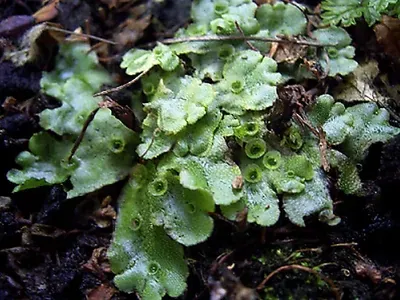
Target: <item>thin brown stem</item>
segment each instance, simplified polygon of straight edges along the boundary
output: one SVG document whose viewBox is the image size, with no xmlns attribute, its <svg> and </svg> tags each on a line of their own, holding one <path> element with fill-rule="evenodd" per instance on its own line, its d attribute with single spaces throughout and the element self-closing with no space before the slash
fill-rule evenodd
<svg viewBox="0 0 400 300">
<path fill-rule="evenodd" d="M 140 159 L 143 159 L 144 157 L 148 152 L 152 146 L 155 140 L 156 134 L 161 131 L 160 130 L 159 128 L 156 128 L 153 133 L 152 136 L 152 138 L 149 145 L 142 155 L 141 154 Z"/>
<path fill-rule="evenodd" d="M 260 52 L 259 49 L 257 49 L 254 45 L 253 46 L 249 40 L 245 40 L 246 44 L 250 47 L 249 48 L 255 51 Z M 245 38 L 245 35 L 243 31 L 237 21 L 235 21 L 235 25 L 238 30 L 243 38 L 244 36 Z"/>
<path fill-rule="evenodd" d="M 330 247 L 334 248 L 337 247 L 347 247 L 351 248 L 355 246 L 358 246 L 358 243 L 354 242 L 351 242 L 347 243 L 339 243 L 330 245 Z"/>
<path fill-rule="evenodd" d="M 304 11 L 297 3 L 296 3 L 291 0 L 284 0 L 284 2 L 295 7 L 301 12 L 302 12 L 307 21 L 307 34 L 310 38 L 314 38 L 313 37 L 311 30 L 311 22 L 309 16 L 306 12 L 306 7 Z"/>
<path fill-rule="evenodd" d="M 141 73 L 136 77 L 130 81 L 124 84 L 117 87 L 102 91 L 102 92 L 97 93 L 92 96 L 96 97 L 106 95 L 115 92 L 117 92 L 127 87 L 128 87 L 136 82 L 144 75 L 149 71 L 145 71 Z"/>
<path fill-rule="evenodd" d="M 288 265 L 282 266 L 272 272 L 257 286 L 257 290 L 262 290 L 266 284 L 272 277 L 281 272 L 291 270 L 295 270 L 295 269 L 310 273 L 320 278 L 328 284 L 334 293 L 337 300 L 340 300 L 341 296 L 340 298 L 339 290 L 335 285 L 331 279 L 316 271 L 310 268 L 301 265 L 297 265 L 293 264 L 294 265 Z"/>
<path fill-rule="evenodd" d="M 313 47 L 317 47 L 336 46 L 332 44 L 323 44 L 315 42 L 307 41 L 301 41 L 288 39 L 274 38 L 263 37 L 251 36 L 231 35 L 233 36 L 196 36 L 177 38 L 171 38 L 158 41 L 165 44 L 173 44 L 185 42 L 211 41 L 261 41 L 265 42 L 290 43 L 309 46 Z"/>
<path fill-rule="evenodd" d="M 73 156 L 77 150 L 84 137 L 86 131 L 91 122 L 94 118 L 100 107 L 99 107 L 94 110 L 91 113 L 86 120 L 80 133 L 71 150 L 70 154 L 67 159 L 68 163 L 70 163 Z"/>
<path fill-rule="evenodd" d="M 90 39 L 99 41 L 110 44 L 116 45 L 119 44 L 113 41 L 101 38 L 90 34 L 80 33 L 75 32 L 68 30 L 59 28 L 46 24 L 46 29 L 53 31 L 55 31 L 73 35 L 85 37 Z"/>
<path fill-rule="evenodd" d="M 322 251 L 322 249 L 320 248 L 308 248 L 304 249 L 300 249 L 294 252 L 285 259 L 284 261 L 287 262 L 289 261 L 298 254 L 305 252 L 314 252 L 321 253 Z"/>
</svg>

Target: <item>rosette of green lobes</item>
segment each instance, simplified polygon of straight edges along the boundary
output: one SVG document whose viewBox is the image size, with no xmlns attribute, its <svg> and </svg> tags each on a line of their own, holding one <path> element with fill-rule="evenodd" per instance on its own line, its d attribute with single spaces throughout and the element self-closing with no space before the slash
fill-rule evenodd
<svg viewBox="0 0 400 300">
<path fill-rule="evenodd" d="M 126 73 L 129 75 L 133 75 L 144 72 L 148 71 L 155 66 L 159 65 L 163 70 L 168 71 L 173 71 L 179 64 L 179 57 L 167 46 L 163 44 L 159 43 L 152 51 L 148 50 L 138 49 L 133 49 L 127 52 L 123 57 L 121 64 L 121 68 L 126 69 Z"/>
<path fill-rule="evenodd" d="M 17 184 L 16 191 L 64 182 L 69 178 L 72 186 L 67 195 L 70 198 L 82 195 L 118 181 L 127 176 L 134 159 L 134 150 L 138 142 L 137 134 L 128 128 L 120 121 L 112 115 L 109 109 L 100 109 L 97 113 L 87 129 L 83 139 L 71 160 L 67 159 L 88 117 L 97 107 L 101 99 L 92 97 L 102 84 L 110 83 L 110 77 L 98 63 L 94 53 L 89 53 L 90 45 L 73 43 L 62 45 L 53 71 L 49 73 L 44 73 L 41 83 L 43 92 L 58 99 L 63 103 L 56 109 L 43 111 L 40 115 L 40 125 L 49 131 L 36 134 L 29 140 L 29 151 L 22 152 L 17 158 L 17 162 L 22 168 L 10 170 L 7 176 L 10 181 Z"/>
<path fill-rule="evenodd" d="M 228 163 L 221 159 L 215 160 L 210 157 L 200 157 L 189 155 L 183 157 L 179 157 L 173 154 L 170 154 L 163 159 L 159 164 L 159 168 L 160 172 L 163 172 L 172 170 L 179 173 L 179 180 L 181 185 L 187 189 L 207 194 L 212 198 L 214 203 L 220 205 L 228 205 L 233 203 L 239 201 L 243 194 L 241 190 L 232 188 L 232 184 L 237 177 L 242 175 L 241 174 L 239 167 L 232 163 Z"/>
<path fill-rule="evenodd" d="M 183 255 L 183 249 L 180 244 L 169 237 L 162 226 L 157 224 L 155 216 L 163 211 L 158 197 L 166 197 L 170 184 L 166 178 L 162 180 L 168 182 L 168 186 L 161 188 L 166 190 L 164 194 L 153 196 L 151 189 L 154 184 L 155 170 L 150 166 L 138 165 L 133 168 L 130 181 L 125 187 L 120 199 L 120 208 L 113 240 L 108 252 L 112 270 L 116 274 L 114 282 L 119 289 L 126 292 L 137 292 L 142 299 L 147 300 L 161 299 L 166 294 L 172 297 L 176 297 L 183 293 L 186 287 L 186 279 L 188 275 L 188 270 Z M 188 212 L 183 208 L 185 199 L 174 199 L 181 203 L 176 206 L 183 219 Z M 185 227 L 180 230 L 187 230 Z"/>
<path fill-rule="evenodd" d="M 327 184 L 328 182 L 326 176 L 321 169 L 317 169 L 311 181 L 305 183 L 305 187 L 303 191 L 299 193 L 287 193 L 283 194 L 283 209 L 291 222 L 299 226 L 305 226 L 304 217 L 317 213 L 324 215 L 328 213 L 332 217 L 324 222 L 335 225 L 341 220 L 339 218 L 333 215 L 332 210 L 333 206 L 331 197 L 330 197 Z"/>
<path fill-rule="evenodd" d="M 212 29 L 213 33 L 218 34 L 231 34 L 237 31 L 235 24 L 236 21 L 244 32 L 246 34 L 253 34 L 258 32 L 259 28 L 258 22 L 254 17 L 257 5 L 250 0 L 195 0 L 192 6 L 191 14 L 194 23 L 198 25 L 204 25 Z"/>
<path fill-rule="evenodd" d="M 40 113 L 40 124 L 44 129 L 52 131 L 60 135 L 67 134 L 78 135 L 80 132 L 87 118 L 93 110 L 97 108 L 101 99 L 91 96 L 99 90 L 102 85 L 111 83 L 110 75 L 98 64 L 97 58 L 94 52 L 90 52 L 90 46 L 86 44 L 74 44 L 65 44 L 61 46 L 54 70 L 48 73 L 44 72 L 41 82 L 42 92 L 61 101 L 61 106 L 54 109 L 47 109 Z"/>
<path fill-rule="evenodd" d="M 327 72 L 329 76 L 334 76 L 338 74 L 342 75 L 346 75 L 352 72 L 357 68 L 358 64 L 354 59 L 355 53 L 355 48 L 349 44 L 351 44 L 351 38 L 347 32 L 343 28 L 335 27 L 327 27 L 329 28 L 324 28 L 313 31 L 313 37 L 318 40 L 322 44 L 328 44 L 332 46 L 323 47 L 323 52 L 319 56 L 319 61 L 325 72 Z"/>
<path fill-rule="evenodd" d="M 354 119 L 351 129 L 345 140 L 341 145 L 342 152 L 354 160 L 359 161 L 366 157 L 370 146 L 375 143 L 382 142 L 386 142 L 396 135 L 400 133 L 400 129 L 389 124 L 389 113 L 386 109 L 378 107 L 375 103 L 370 102 L 368 103 L 364 103 L 353 106 L 346 109 L 346 114 L 351 115 Z"/>
<path fill-rule="evenodd" d="M 278 35 L 292 36 L 304 34 L 306 32 L 307 20 L 303 12 L 299 8 L 295 6 L 290 4 L 286 4 L 282 2 L 278 2 L 274 4 L 264 4 L 259 7 L 256 12 L 256 17 L 260 25 L 261 30 L 266 30 L 269 36 L 274 37 Z"/>
<path fill-rule="evenodd" d="M 240 165 L 242 174 L 244 181 L 244 188 L 243 198 L 237 203 L 230 205 L 221 207 L 224 216 L 231 220 L 235 220 L 237 214 L 246 207 L 248 208 L 248 221 L 256 223 L 263 226 L 270 226 L 276 223 L 280 215 L 278 194 L 298 194 L 303 192 L 305 188 L 305 181 L 312 179 L 314 172 L 310 170 L 311 164 L 305 157 L 293 154 L 287 150 L 280 149 L 276 149 L 270 145 L 265 145 L 265 141 L 260 148 L 263 154 L 254 156 L 253 153 L 249 153 L 245 146 L 245 153 L 246 157 L 242 156 Z M 258 144 L 261 139 L 253 139 L 249 144 Z"/>
<path fill-rule="evenodd" d="M 193 22 L 187 29 L 182 29 L 177 32 L 176 37 L 178 38 L 214 35 L 239 34 L 236 24 L 237 23 L 245 35 L 251 35 L 256 34 L 259 30 L 259 24 L 255 17 L 255 13 L 257 5 L 250 0 L 197 0 L 193 2 L 191 14 Z M 174 44 L 170 46 L 177 54 L 187 54 L 189 53 L 204 54 L 214 51 L 218 51 L 219 47 L 223 46 L 227 42 L 211 41 L 192 41 Z M 211 56 L 207 54 L 207 57 L 202 57 L 203 61 L 203 67 L 207 62 L 211 62 Z M 243 46 L 243 41 L 232 43 L 238 46 Z M 215 69 L 218 60 L 213 60 L 213 68 Z"/>
<path fill-rule="evenodd" d="M 400 133 L 400 129 L 389 125 L 389 114 L 387 110 L 379 107 L 374 103 L 371 102 L 358 104 L 351 107 L 345 108 L 343 104 L 334 101 L 333 97 L 329 95 L 323 95 L 318 97 L 316 102 L 308 114 L 310 120 L 314 126 L 321 126 L 325 132 L 328 143 L 335 145 L 347 156 L 355 161 L 360 161 L 367 155 L 369 147 L 373 144 L 379 142 L 386 142 L 394 136 Z"/>
<path fill-rule="evenodd" d="M 240 51 L 234 54 L 231 60 L 226 63 L 223 70 L 223 80 L 216 84 L 216 88 L 217 94 L 216 98 L 217 104 L 222 110 L 235 115 L 241 115 L 248 111 L 260 111 L 272 106 L 277 97 L 276 85 L 281 81 L 281 75 L 277 72 L 277 63 L 272 59 L 267 57 L 263 57 L 260 53 L 252 50 Z"/>
<path fill-rule="evenodd" d="M 149 201 L 153 201 L 157 206 L 157 210 L 153 214 L 154 223 L 159 226 L 163 226 L 165 230 L 170 237 L 178 242 L 187 246 L 199 243 L 207 239 L 211 234 L 213 227 L 213 223 L 212 218 L 208 216 L 208 212 L 214 212 L 214 202 L 211 194 L 199 189 L 193 190 L 183 187 L 180 183 L 180 176 L 175 176 L 168 172 L 163 177 L 164 183 L 161 183 L 159 178 L 154 179 L 148 187 L 148 191 L 154 198 Z M 158 188 L 163 184 L 166 186 L 164 191 L 154 193 L 153 189 L 153 185 L 159 185 Z"/>
<path fill-rule="evenodd" d="M 188 76 L 178 78 L 167 85 L 161 80 L 154 95 L 150 97 L 149 102 L 145 104 L 145 110 L 153 112 L 157 115 L 157 124 L 159 129 L 169 135 L 178 133 L 188 125 L 196 122 L 206 114 L 208 107 L 214 99 L 215 93 L 212 85 L 205 83 L 198 79 Z"/>
<path fill-rule="evenodd" d="M 266 180 L 262 180 L 258 182 L 246 182 L 243 187 L 244 191 L 244 196 L 240 201 L 228 206 L 221 206 L 221 210 L 224 216 L 229 219 L 234 221 L 239 213 L 246 207 L 248 208 L 247 222 L 256 223 L 262 226 L 272 226 L 278 221 L 280 213 L 279 208 L 279 201 L 275 192 L 268 183 Z"/>
<path fill-rule="evenodd" d="M 142 142 L 137 149 L 137 153 L 142 157 L 146 159 L 151 159 L 159 156 L 164 153 L 168 152 L 172 149 L 175 154 L 179 156 L 184 156 L 189 153 L 200 156 L 205 156 L 210 151 L 213 144 L 215 132 L 220 123 L 222 117 L 222 113 L 216 110 L 208 113 L 196 123 L 188 126 L 178 134 L 174 135 L 168 135 L 161 131 L 157 127 L 157 120 L 156 116 L 149 114 L 142 124 L 143 130 L 141 137 Z"/>
<path fill-rule="evenodd" d="M 221 210 L 225 217 L 231 220 L 235 220 L 238 215 L 246 206 L 248 210 L 247 221 L 251 223 L 255 222 L 260 225 L 265 226 L 271 226 L 276 223 L 279 218 L 280 213 L 279 208 L 279 198 L 274 190 L 266 171 L 262 166 L 258 160 L 256 163 L 246 160 L 241 163 L 241 170 L 244 181 L 243 192 L 243 198 L 238 202 L 228 205 L 221 206 Z"/>
<path fill-rule="evenodd" d="M 134 159 L 133 153 L 138 141 L 138 136 L 112 115 L 110 110 L 104 108 L 99 110 L 87 129 L 83 139 L 71 160 L 67 159 L 77 137 L 69 136 L 57 137 L 45 132 L 36 133 L 30 140 L 29 145 L 30 152 L 25 151 L 18 156 L 16 161 L 23 168 L 19 170 L 13 169 L 6 175 L 11 182 L 18 184 L 14 191 L 16 191 L 64 182 L 69 178 L 73 188 L 67 191 L 67 197 L 71 198 L 89 193 L 102 187 L 116 182 L 127 176 L 129 172 Z"/>
<path fill-rule="evenodd" d="M 135 291 L 144 299 L 160 299 L 166 294 L 173 297 L 179 296 L 185 290 L 188 270 L 183 257 L 183 250 L 180 243 L 187 246 L 199 243 L 208 238 L 213 228 L 213 222 L 208 213 L 214 211 L 213 195 L 207 191 L 197 188 L 194 183 L 189 188 L 185 187 L 180 183 L 182 176 L 170 171 L 165 165 L 157 170 L 151 162 L 146 165 L 136 165 L 131 175 L 131 179 L 125 188 L 120 200 L 121 206 L 113 241 L 108 253 L 113 271 L 116 273 L 115 282 L 118 288 L 127 292 Z M 200 181 L 205 180 L 201 176 L 191 179 Z M 170 161 L 170 168 L 174 165 L 174 161 Z"/>
<path fill-rule="evenodd" d="M 199 79 L 209 78 L 215 82 L 220 81 L 223 77 L 222 73 L 225 62 L 230 59 L 235 52 L 235 48 L 233 45 L 226 43 L 222 44 L 217 47 L 213 48 L 208 52 L 204 54 L 200 55 L 194 54 L 189 54 L 192 64 L 195 69 L 195 76 L 201 78 Z"/>
<path fill-rule="evenodd" d="M 330 149 L 328 153 L 328 158 L 330 165 L 338 170 L 339 174 L 338 183 L 337 181 L 338 188 L 346 194 L 356 194 L 362 191 L 362 183 L 358 173 L 357 164 L 352 160 L 342 153 L 334 149 Z"/>
</svg>

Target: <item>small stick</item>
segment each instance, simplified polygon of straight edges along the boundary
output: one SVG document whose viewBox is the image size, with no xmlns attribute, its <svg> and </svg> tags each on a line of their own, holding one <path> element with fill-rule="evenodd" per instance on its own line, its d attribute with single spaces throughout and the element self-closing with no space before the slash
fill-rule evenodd
<svg viewBox="0 0 400 300">
<path fill-rule="evenodd" d="M 308 46 L 317 47 L 336 46 L 333 44 L 322 44 L 314 42 L 302 41 L 288 40 L 277 38 L 269 38 L 265 37 L 249 36 L 234 35 L 232 36 L 197 36 L 177 38 L 171 38 L 158 41 L 165 44 L 172 44 L 186 42 L 209 41 L 261 41 L 268 42 L 287 43 L 291 43 Z"/>
<path fill-rule="evenodd" d="M 100 42 L 96 44 L 90 47 L 91 48 L 87 51 L 87 55 L 88 54 L 104 45 L 103 42 Z"/>
<path fill-rule="evenodd" d="M 306 248 L 304 249 L 300 249 L 296 251 L 295 251 L 284 260 L 286 262 L 290 260 L 296 255 L 300 253 L 307 252 L 316 252 L 321 253 L 322 251 L 322 249 L 320 248 Z"/>
<path fill-rule="evenodd" d="M 77 33 L 72 31 L 59 28 L 51 26 L 47 24 L 46 25 L 46 29 L 53 31 L 55 31 L 73 35 L 80 36 L 81 36 L 95 40 L 110 44 L 117 45 L 118 43 L 92 35 L 83 33 Z"/>
<path fill-rule="evenodd" d="M 327 263 L 323 263 L 312 268 L 316 269 L 314 268 L 320 268 L 318 269 L 328 266 L 334 266 L 332 265 L 336 266 L 340 266 L 336 263 L 332 262 L 325 262 Z"/>
<path fill-rule="evenodd" d="M 77 150 L 79 146 L 82 141 L 86 131 L 89 125 L 94 118 L 100 107 L 99 107 L 94 110 L 91 113 L 86 120 L 80 133 L 71 150 L 70 154 L 67 159 L 67 160 L 69 164 L 73 156 Z"/>
<path fill-rule="evenodd" d="M 325 73 L 323 75 L 321 78 L 317 78 L 320 79 L 324 79 L 329 75 L 330 69 L 330 60 L 328 55 L 326 51 L 324 49 L 323 51 L 323 57 L 325 60 L 327 64 Z"/>
<path fill-rule="evenodd" d="M 140 157 L 140 159 L 143 159 L 144 157 L 148 152 L 152 146 L 155 140 L 155 136 L 159 131 L 160 133 L 160 129 L 158 128 L 156 128 L 153 133 L 152 136 L 152 138 L 149 145 L 145 151 Z"/>
<path fill-rule="evenodd" d="M 144 71 L 141 73 L 136 77 L 130 81 L 124 84 L 117 87 L 106 90 L 103 91 L 95 94 L 92 96 L 96 97 L 105 95 L 110 94 L 110 93 L 119 91 L 127 87 L 128 87 L 138 81 L 142 76 L 146 74 L 149 70 L 145 71 Z"/>
<path fill-rule="evenodd" d="M 255 51 L 260 52 L 254 45 L 253 46 L 249 40 L 245 40 L 246 44 L 248 45 L 250 49 Z M 238 30 L 243 37 L 245 38 L 245 35 L 243 31 L 239 25 L 237 21 L 235 21 L 235 25 Z"/>
<path fill-rule="evenodd" d="M 330 247 L 334 248 L 335 247 L 349 247 L 351 248 L 355 246 L 358 246 L 358 243 L 354 242 L 349 242 L 351 243 L 339 243 L 330 245 Z"/>
<path fill-rule="evenodd" d="M 293 264 L 295 265 L 288 265 L 282 266 L 272 272 L 258 285 L 256 289 L 259 290 L 263 289 L 266 284 L 272 277 L 280 272 L 297 269 L 298 270 L 304 271 L 312 274 L 318 277 L 319 277 L 326 282 L 334 293 L 337 300 L 340 300 L 341 297 L 340 297 L 338 289 L 335 285 L 331 279 L 316 271 L 310 268 L 301 265 L 297 265 Z"/>
<path fill-rule="evenodd" d="M 293 114 L 293 118 L 298 121 L 301 125 L 304 125 L 318 138 L 319 142 L 320 159 L 322 167 L 323 167 L 324 171 L 328 172 L 330 169 L 329 163 L 327 158 L 327 154 L 328 144 L 326 140 L 326 136 L 324 131 L 323 130 L 319 125 L 318 130 L 314 129 L 308 120 L 307 120 L 305 115 L 303 111 L 302 110 L 301 115 L 299 113 L 295 113 Z"/>
<path fill-rule="evenodd" d="M 329 172 L 330 168 L 330 166 L 327 157 L 328 143 L 326 139 L 326 134 L 322 127 L 320 126 L 318 126 L 318 134 L 319 142 L 320 160 L 321 164 L 325 172 Z"/>
<path fill-rule="evenodd" d="M 307 35 L 312 38 L 314 38 L 313 37 L 310 26 L 311 24 L 310 19 L 307 13 L 296 3 L 291 0 L 284 0 L 285 3 L 293 6 L 297 8 L 298 10 L 302 12 L 307 21 Z"/>
</svg>

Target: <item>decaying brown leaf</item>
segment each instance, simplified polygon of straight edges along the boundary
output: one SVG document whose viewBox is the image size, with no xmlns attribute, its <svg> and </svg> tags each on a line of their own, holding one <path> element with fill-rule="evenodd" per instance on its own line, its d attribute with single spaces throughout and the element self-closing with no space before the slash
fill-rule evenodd
<svg viewBox="0 0 400 300">
<path fill-rule="evenodd" d="M 34 19 L 35 17 L 36 23 L 39 23 L 52 20 L 54 18 L 58 15 L 58 8 L 59 0 L 52 0 L 49 2 L 35 13 L 33 15 Z"/>
<path fill-rule="evenodd" d="M 110 205 L 105 206 L 107 207 L 99 208 L 93 215 L 93 217 L 97 225 L 101 228 L 105 228 L 111 226 L 112 222 L 112 221 L 116 219 L 116 212 L 112 206 Z"/>
<path fill-rule="evenodd" d="M 33 224 L 29 229 L 30 234 L 33 236 L 37 236 L 55 239 L 64 235 L 68 233 L 67 232 L 63 230 L 49 225 L 44 224 L 40 224 L 36 223 L 38 224 Z"/>
<path fill-rule="evenodd" d="M 117 215 L 115 210 L 110 204 L 110 203 L 112 199 L 109 195 L 103 199 L 103 200 L 99 208 L 94 211 L 90 217 L 93 221 L 94 220 L 98 227 L 102 228 L 106 228 L 112 225 L 112 223 L 116 218 Z"/>
<path fill-rule="evenodd" d="M 244 181 L 243 180 L 243 176 L 236 176 L 233 181 L 232 184 L 232 188 L 235 189 L 242 189 Z"/>
<path fill-rule="evenodd" d="M 145 29 L 150 25 L 151 19 L 151 15 L 145 13 L 147 9 L 145 5 L 140 5 L 130 9 L 130 16 L 123 23 L 119 25 L 114 36 L 114 40 L 123 47 L 126 46 L 132 46 L 135 42 L 141 38 Z"/>
<path fill-rule="evenodd" d="M 99 103 L 99 107 L 105 108 L 109 108 L 112 112 L 114 116 L 118 118 L 125 126 L 133 130 L 138 132 L 140 129 L 140 124 L 131 108 L 130 109 L 127 105 L 123 106 L 118 103 L 112 99 L 108 96 L 106 96 L 106 100 L 103 101 Z"/>
<path fill-rule="evenodd" d="M 382 18 L 381 23 L 374 26 L 375 33 L 378 43 L 382 45 L 386 54 L 400 59 L 400 19 L 395 18 L 384 15 Z"/>
<path fill-rule="evenodd" d="M 294 43 L 279 43 L 274 54 L 273 58 L 279 63 L 285 62 L 294 64 L 298 59 L 305 57 L 307 52 L 308 46 Z"/>
<path fill-rule="evenodd" d="M 9 112 L 18 111 L 17 104 L 18 103 L 17 99 L 11 96 L 7 97 L 6 98 L 1 106 L 5 111 L 5 112 Z"/>
<path fill-rule="evenodd" d="M 109 300 L 113 297 L 116 292 L 117 294 L 117 290 L 109 285 L 105 284 L 101 284 L 101 285 L 89 291 L 86 295 L 86 299 L 89 300 Z"/>
<path fill-rule="evenodd" d="M 381 81 L 384 84 L 385 88 L 386 93 L 387 91 L 388 96 L 394 100 L 394 104 L 396 107 L 400 107 L 400 86 L 399 84 L 395 85 L 391 84 L 390 82 L 387 74 L 381 74 L 379 77 Z"/>
<path fill-rule="evenodd" d="M 107 257 L 107 248 L 103 247 L 100 247 L 93 250 L 91 258 L 85 263 L 82 267 L 96 274 L 100 279 L 104 279 L 106 278 L 104 273 L 110 273 L 111 269 L 110 264 Z"/>
<path fill-rule="evenodd" d="M 20 40 L 18 45 L 14 48 L 7 48 L 2 57 L 7 60 L 11 60 L 16 66 L 21 66 L 27 63 L 31 63 L 46 64 L 52 55 L 53 51 L 59 42 L 65 38 L 63 33 L 48 30 L 46 24 L 39 24 L 28 30 Z M 60 25 L 53 24 L 53 26 L 58 26 Z"/>
<path fill-rule="evenodd" d="M 379 69 L 377 61 L 373 60 L 370 60 L 367 62 L 359 65 L 354 72 L 347 77 L 334 91 L 334 95 L 335 99 L 341 100 L 349 102 L 358 101 L 364 101 L 366 100 L 378 102 L 383 98 L 379 93 L 373 83 L 374 79 L 379 73 Z"/>
<path fill-rule="evenodd" d="M 335 99 L 347 102 L 360 102 L 369 101 L 374 102 L 383 107 L 390 113 L 393 118 L 400 120 L 399 116 L 390 108 L 393 104 L 398 107 L 400 104 L 400 86 L 392 85 L 389 83 L 386 74 L 381 74 L 376 60 L 370 60 L 367 62 L 359 65 L 355 71 L 351 74 L 337 87 L 333 91 L 333 95 Z M 385 87 L 384 91 L 375 86 L 374 80 L 378 77 Z"/>
</svg>

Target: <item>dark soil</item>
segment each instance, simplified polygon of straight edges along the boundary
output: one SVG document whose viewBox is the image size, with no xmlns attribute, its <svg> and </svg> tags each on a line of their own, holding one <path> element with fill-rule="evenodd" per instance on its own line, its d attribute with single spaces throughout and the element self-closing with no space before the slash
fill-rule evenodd
<svg viewBox="0 0 400 300">
<path fill-rule="evenodd" d="M 374 146 L 363 165 L 362 176 L 368 190 L 363 197 L 349 197 L 336 192 L 332 177 L 332 194 L 335 201 L 335 214 L 341 217 L 342 223 L 333 227 L 323 225 L 313 218 L 307 220 L 307 228 L 296 227 L 283 218 L 274 227 L 265 229 L 254 226 L 237 226 L 215 216 L 215 229 L 211 238 L 205 243 L 185 249 L 191 272 L 186 293 L 181 299 L 209 299 L 222 287 L 228 291 L 227 299 L 257 299 L 259 293 L 266 299 L 374 299 L 398 299 L 400 295 L 398 283 L 400 279 L 400 203 L 397 198 L 400 192 L 400 137 L 396 137 L 388 144 Z M 36 114 L 46 108 L 55 107 L 57 103 L 41 94 L 39 83 L 43 69 L 51 68 L 51 62 L 45 66 L 32 64 L 18 67 L 4 60 L 0 65 L 0 212 L 0 299 L 137 299 L 134 294 L 119 293 L 113 286 L 111 273 L 105 254 L 112 236 L 114 219 L 98 212 L 105 207 L 117 210 L 116 200 L 123 184 L 119 183 L 83 197 L 67 200 L 62 188 L 57 185 L 12 194 L 13 185 L 7 181 L 6 174 L 13 166 L 16 155 L 27 148 L 29 138 L 40 129 Z M 190 1 L 180 0 L 169 0 L 157 4 L 143 0 L 114 10 L 109 8 L 105 1 L 75 0 L 61 2 L 58 15 L 52 22 L 61 24 L 64 28 L 72 30 L 79 26 L 89 29 L 91 34 L 108 39 L 115 37 L 115 28 L 120 28 L 128 18 L 133 18 L 131 8 L 141 6 L 140 13 L 134 15 L 143 28 L 123 46 L 110 47 L 103 54 L 103 63 L 117 81 L 124 82 L 128 80 L 117 67 L 122 54 L 135 43 L 144 45 L 157 39 L 170 36 L 180 27 L 184 26 L 189 17 Z M 378 50 L 372 30 L 357 27 L 350 29 L 357 47 L 358 55 L 364 57 L 371 55 L 378 60 L 393 82 L 400 82 L 397 65 Z M 20 0 L 16 1 L 0 0 L 0 22 L 11 16 L 32 14 L 41 7 L 41 1 Z M 21 26 L 6 39 L 15 43 L 26 28 Z M 256 293 L 257 286 L 274 270 L 278 270 Z M 115 101 L 124 101 L 124 92 L 112 96 Z M 323 276 L 310 272 L 309 268 L 316 266 Z M 151 16 L 151 23 L 143 26 L 145 16 Z M 10 97 L 16 98 L 16 102 L 8 103 Z M 315 5 L 320 1 L 303 1 Z M 112 206 L 107 206 L 109 198 Z"/>
</svg>

